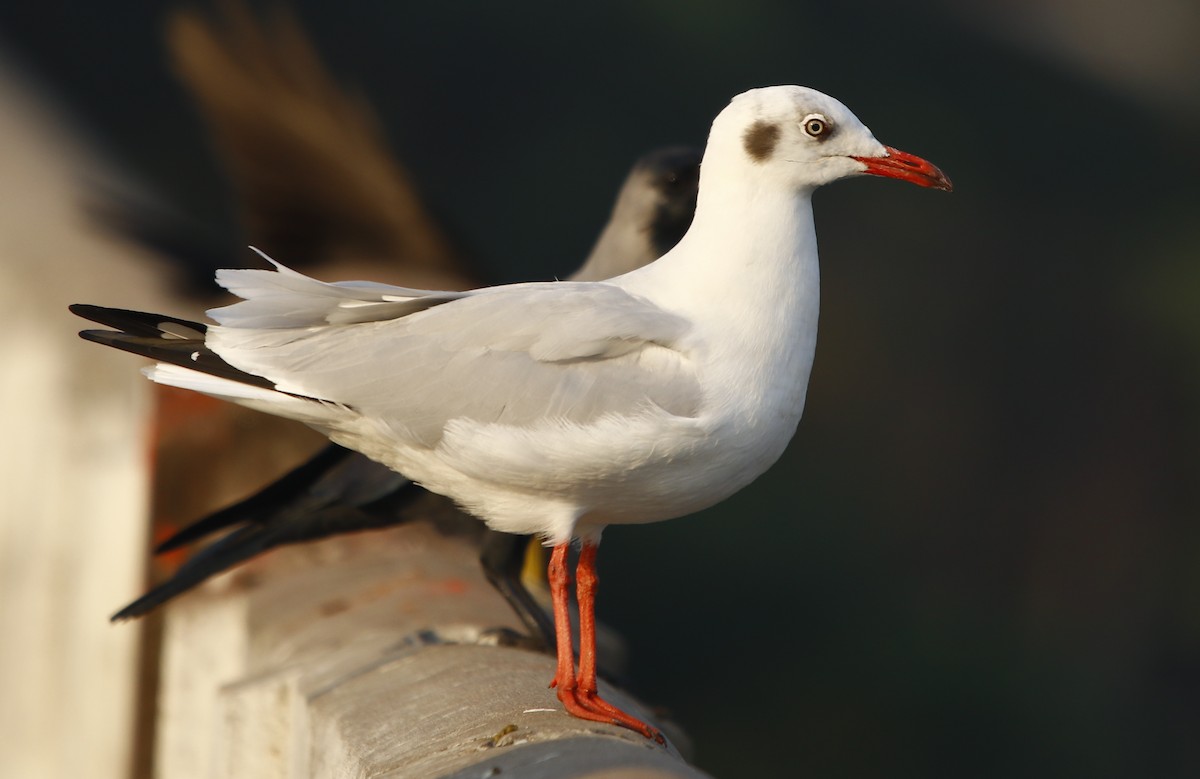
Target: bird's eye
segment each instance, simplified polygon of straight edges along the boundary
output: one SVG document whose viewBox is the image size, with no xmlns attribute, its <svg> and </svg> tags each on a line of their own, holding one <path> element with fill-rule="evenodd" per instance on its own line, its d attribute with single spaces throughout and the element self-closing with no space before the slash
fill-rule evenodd
<svg viewBox="0 0 1200 779">
<path fill-rule="evenodd" d="M 818 117 L 810 117 L 805 120 L 803 124 L 805 132 L 812 137 L 816 138 L 821 136 L 828 132 L 829 126 L 826 120 Z"/>
</svg>

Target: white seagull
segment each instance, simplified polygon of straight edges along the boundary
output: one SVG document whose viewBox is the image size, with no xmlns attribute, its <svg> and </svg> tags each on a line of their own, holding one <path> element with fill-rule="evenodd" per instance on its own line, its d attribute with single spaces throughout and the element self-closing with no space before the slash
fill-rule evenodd
<svg viewBox="0 0 1200 779">
<path fill-rule="evenodd" d="M 841 102 L 807 87 L 777 85 L 741 93 L 715 118 L 703 158 L 696 212 L 690 229 L 676 247 L 652 264 L 606 281 L 525 283 L 458 292 L 433 292 L 366 282 L 321 283 L 274 262 L 275 270 L 221 270 L 216 279 L 243 301 L 208 312 L 218 325 L 210 328 L 155 314 L 123 333 L 86 330 L 83 336 L 162 360 L 146 371 L 149 378 L 304 422 L 463 506 L 498 531 L 539 535 L 553 549 L 549 566 L 559 663 L 552 685 L 568 712 L 581 718 L 623 725 L 662 742 L 659 731 L 604 701 L 597 693 L 594 635 L 595 556 L 605 526 L 666 520 L 710 507 L 750 483 L 781 456 L 801 417 L 816 344 L 820 271 L 810 196 L 818 187 L 843 178 L 871 173 L 949 191 L 947 176 L 922 159 L 883 145 Z M 573 541 L 582 544 L 576 574 L 581 656 L 576 674 L 569 627 L 567 553 Z M 77 312 L 106 324 L 103 309 L 80 306 Z M 179 326 L 193 328 L 192 338 L 177 337 Z"/>
</svg>

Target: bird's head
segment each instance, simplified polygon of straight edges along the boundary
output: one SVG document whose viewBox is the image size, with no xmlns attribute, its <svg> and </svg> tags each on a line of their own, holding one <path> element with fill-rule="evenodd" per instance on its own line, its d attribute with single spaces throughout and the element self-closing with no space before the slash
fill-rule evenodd
<svg viewBox="0 0 1200 779">
<path fill-rule="evenodd" d="M 951 190 L 951 182 L 937 167 L 918 157 L 881 144 L 858 118 L 839 101 L 813 89 L 797 86 L 774 86 L 747 91 L 735 97 L 714 122 L 704 164 L 733 169 L 800 190 L 810 190 L 842 178 L 865 174 L 896 178 L 926 187 Z"/>
</svg>

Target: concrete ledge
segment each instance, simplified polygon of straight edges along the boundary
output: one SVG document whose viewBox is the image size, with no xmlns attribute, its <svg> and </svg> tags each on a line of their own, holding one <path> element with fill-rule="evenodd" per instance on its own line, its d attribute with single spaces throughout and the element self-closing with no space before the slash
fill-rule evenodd
<svg viewBox="0 0 1200 779">
<path fill-rule="evenodd" d="M 566 716 L 548 684 L 555 670 L 552 656 L 496 644 L 497 629 L 521 630 L 517 618 L 481 576 L 473 535 L 444 535 L 425 522 L 279 550 L 184 598 L 167 612 L 156 773 L 168 777 L 550 777 L 703 777 L 685 762 L 676 746 L 687 742 L 679 730 L 618 689 L 602 688 L 611 701 L 662 727 L 670 743 L 665 749 L 626 729 Z"/>
</svg>

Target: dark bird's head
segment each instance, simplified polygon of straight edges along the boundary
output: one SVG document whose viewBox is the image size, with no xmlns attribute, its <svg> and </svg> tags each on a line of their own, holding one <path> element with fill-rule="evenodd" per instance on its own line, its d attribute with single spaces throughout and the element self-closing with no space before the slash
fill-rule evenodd
<svg viewBox="0 0 1200 779">
<path fill-rule="evenodd" d="M 624 182 L 608 224 L 597 241 L 585 265 L 570 278 L 576 280 L 601 280 L 634 270 L 655 260 L 674 247 L 688 230 L 695 212 L 701 150 L 689 147 L 668 147 L 648 153 L 638 160 Z"/>
</svg>

